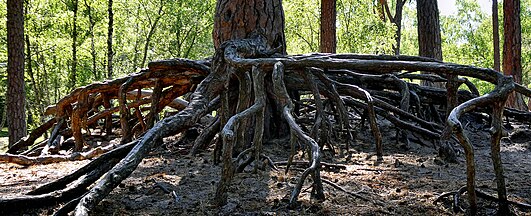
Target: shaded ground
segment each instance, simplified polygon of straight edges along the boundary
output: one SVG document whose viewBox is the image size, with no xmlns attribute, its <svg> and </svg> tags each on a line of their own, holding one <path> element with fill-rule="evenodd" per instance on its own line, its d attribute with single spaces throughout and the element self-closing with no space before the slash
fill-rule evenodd
<svg viewBox="0 0 531 216">
<path fill-rule="evenodd" d="M 287 200 L 291 191 L 300 175 L 300 171 L 292 171 L 285 175 L 283 165 L 278 172 L 268 168 L 263 172 L 254 175 L 250 170 L 236 175 L 230 190 L 228 204 L 220 209 L 211 208 L 209 202 L 214 193 L 221 167 L 212 165 L 211 150 L 196 157 L 187 156 L 185 150 L 190 147 L 176 145 L 174 138 L 170 138 L 139 165 L 136 171 L 108 196 L 99 206 L 94 215 L 291 215 L 378 215 L 382 214 L 405 215 L 452 215 L 450 199 L 436 205 L 432 203 L 441 193 L 455 190 L 464 185 L 466 181 L 464 161 L 454 164 L 446 164 L 439 160 L 434 149 L 412 142 L 407 149 L 395 143 L 395 131 L 383 121 L 381 128 L 384 136 L 385 153 L 384 162 L 380 164 L 375 163 L 377 157 L 370 157 L 373 153 L 372 137 L 368 129 L 357 135 L 362 138 L 349 153 L 335 159 L 325 158 L 325 162 L 344 164 L 348 168 L 341 170 L 323 170 L 322 177 L 352 192 L 356 192 L 371 201 L 365 201 L 348 195 L 325 184 L 326 201 L 320 203 L 310 199 L 309 181 L 300 196 L 301 205 L 294 209 L 287 208 Z M 529 126 L 518 125 L 511 134 L 511 139 L 503 138 L 502 151 L 508 191 L 510 199 L 531 204 L 531 137 L 524 129 L 529 130 Z M 89 161 L 82 161 L 25 167 L 9 164 L 0 164 L 0 196 L 22 194 L 39 185 L 57 178 L 74 170 Z M 476 149 L 477 183 L 479 189 L 495 195 L 495 178 L 490 157 L 490 150 L 487 129 L 468 126 L 468 131 Z M 285 161 L 290 148 L 284 142 L 265 144 L 265 151 L 276 161 Z M 480 214 L 495 215 L 496 204 L 479 198 Z M 41 215 L 52 214 L 54 208 L 40 210 L 30 210 L 26 212 L 32 215 Z M 514 209 L 515 213 L 522 215 L 531 215 L 529 210 Z M 466 195 L 461 206 L 466 209 Z M 161 187 L 173 192 L 165 193 Z"/>
</svg>

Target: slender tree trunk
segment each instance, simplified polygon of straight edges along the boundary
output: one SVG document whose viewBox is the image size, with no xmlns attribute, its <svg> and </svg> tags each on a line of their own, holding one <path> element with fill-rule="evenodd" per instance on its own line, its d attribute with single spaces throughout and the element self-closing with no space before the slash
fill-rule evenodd
<svg viewBox="0 0 531 216">
<path fill-rule="evenodd" d="M 504 36 L 503 59 L 503 74 L 513 76 L 516 83 L 522 83 L 521 47 L 521 40 L 520 7 L 520 0 L 503 0 L 504 24 Z M 506 106 L 517 109 L 526 110 L 527 108 L 523 99 L 522 95 L 513 93 L 509 97 L 507 101 Z"/>
<path fill-rule="evenodd" d="M 35 74 L 34 74 L 32 62 L 33 62 L 32 56 L 32 52 L 30 40 L 28 33 L 27 35 L 26 33 L 25 38 L 26 43 L 25 44 L 26 48 L 27 64 L 26 68 L 31 81 L 31 85 L 33 88 L 33 92 L 35 97 L 34 101 L 35 105 L 34 106 L 39 109 L 39 113 L 43 113 L 44 111 L 44 107 L 42 93 L 39 89 L 36 81 Z M 31 124 L 30 117 L 31 117 L 30 113 L 31 109 L 28 109 L 28 124 Z M 42 118 L 39 118 L 39 125 L 41 122 Z"/>
<path fill-rule="evenodd" d="M 113 36 L 113 0 L 108 0 L 108 27 L 107 48 L 107 79 L 112 79 L 113 75 L 113 44 L 112 40 Z"/>
<path fill-rule="evenodd" d="M 133 48 L 133 52 L 132 71 L 136 71 L 137 70 L 139 54 L 140 37 L 137 35 L 135 38 L 135 42 Z M 139 22 L 138 19 L 135 23 L 135 32 L 139 32 L 140 28 L 139 26 Z M 140 14 L 140 5 L 138 5 L 136 12 L 136 13 L 137 18 Z"/>
<path fill-rule="evenodd" d="M 8 75 L 7 98 L 6 102 L 7 106 L 7 118 L 9 138 L 9 147 L 27 134 L 25 110 L 25 103 L 26 99 L 25 95 L 24 72 L 24 20 L 23 1 L 19 0 L 7 0 L 7 32 L 8 60 L 7 71 Z"/>
<path fill-rule="evenodd" d="M 84 3 L 87 9 L 87 11 L 89 19 L 89 29 L 91 41 L 91 49 L 92 65 L 92 69 L 93 77 L 95 80 L 99 80 L 100 78 L 99 74 L 97 70 L 96 62 L 97 54 L 95 48 L 95 40 L 94 27 L 96 23 L 93 16 L 92 12 L 92 8 L 87 2 L 87 0 L 84 0 Z"/>
<path fill-rule="evenodd" d="M 497 0 L 492 0 L 492 13 L 493 29 L 493 33 L 494 63 L 494 70 L 499 71 L 500 71 L 500 52 L 499 33 L 498 4 Z"/>
<path fill-rule="evenodd" d="M 396 43 L 393 47 L 393 48 L 395 55 L 400 55 L 401 41 L 401 34 L 402 20 L 403 8 L 406 2 L 406 0 L 397 0 L 395 10 L 395 15 L 393 19 L 393 22 L 396 26 L 396 32 L 395 39 Z"/>
<path fill-rule="evenodd" d="M 158 11 L 157 16 L 154 21 L 151 25 L 150 29 L 146 38 L 146 41 L 144 46 L 143 55 L 141 66 L 142 68 L 145 65 L 147 57 L 147 52 L 149 48 L 152 37 L 155 34 L 158 23 L 163 15 L 163 13 L 162 15 L 164 5 L 164 1 L 161 1 L 160 4 Z"/>
<path fill-rule="evenodd" d="M 383 21 L 385 22 L 386 20 L 385 18 L 387 13 L 388 20 L 397 27 L 395 37 L 395 43 L 393 46 L 393 50 L 396 56 L 400 54 L 401 34 L 403 6 L 404 6 L 407 0 L 397 0 L 396 2 L 395 9 L 395 13 L 394 17 L 391 13 L 387 0 L 379 0 L 379 5 L 381 6 L 380 17 L 381 15 Z"/>
<path fill-rule="evenodd" d="M 418 29 L 419 51 L 419 55 L 424 57 L 428 57 L 440 60 L 442 60 L 441 35 L 440 30 L 439 13 L 438 9 L 437 0 L 417 0 L 417 11 Z M 424 81 L 426 82 L 422 82 L 423 85 L 434 86 L 441 88 L 445 85 L 435 85 L 435 83 L 428 82 Z"/>
<path fill-rule="evenodd" d="M 320 38 L 320 52 L 325 53 L 336 53 L 336 12 L 337 14 L 336 7 L 336 0 L 321 0 L 321 15 Z"/>
<path fill-rule="evenodd" d="M 73 0 L 73 9 L 72 40 L 72 56 L 70 80 L 70 89 L 74 89 L 76 85 L 77 79 L 77 28 L 77 20 L 78 4 L 78 0 Z"/>
</svg>

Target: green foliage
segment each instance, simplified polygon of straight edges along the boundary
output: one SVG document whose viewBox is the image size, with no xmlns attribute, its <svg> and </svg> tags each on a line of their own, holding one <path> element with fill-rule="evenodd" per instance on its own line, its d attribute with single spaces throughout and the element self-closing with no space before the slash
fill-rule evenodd
<svg viewBox="0 0 531 216">
<path fill-rule="evenodd" d="M 306 1 L 292 0 L 286 0 L 282 2 L 285 12 L 285 29 L 287 48 L 287 52 L 291 54 L 295 54 L 315 52 L 319 52 L 320 16 L 320 0 L 310 0 Z"/>
<path fill-rule="evenodd" d="M 375 5 L 366 1 L 352 0 L 339 0 L 337 3 L 337 51 L 340 53 L 359 53 L 392 54 L 392 45 L 395 43 L 394 38 L 396 27 L 389 22 L 385 22 L 381 20 L 376 12 Z M 286 22 L 286 37 L 288 53 L 294 54 L 315 52 L 319 52 L 320 16 L 320 0 L 299 1 L 297 0 L 284 0 L 283 5 L 285 10 Z"/>
<path fill-rule="evenodd" d="M 361 53 L 384 54 L 392 54 L 393 52 L 392 46 L 395 42 L 394 36 L 396 31 L 396 26 L 387 21 L 386 23 L 379 17 L 375 3 L 371 4 L 366 1 L 352 0 L 342 0 L 338 2 L 338 32 L 338 52 L 349 53 Z"/>
<path fill-rule="evenodd" d="M 444 61 L 476 66 L 486 68 L 493 68 L 493 55 L 492 28 L 492 17 L 482 12 L 478 3 L 474 0 L 456 0 L 457 14 L 441 17 L 442 48 Z M 480 93 L 484 94 L 493 90 L 494 86 L 492 84 L 474 79 L 470 80 L 477 86 Z"/>
</svg>

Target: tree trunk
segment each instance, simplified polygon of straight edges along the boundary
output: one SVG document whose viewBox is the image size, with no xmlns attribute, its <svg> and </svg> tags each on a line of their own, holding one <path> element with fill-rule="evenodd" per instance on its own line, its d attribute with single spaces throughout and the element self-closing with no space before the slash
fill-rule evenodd
<svg viewBox="0 0 531 216">
<path fill-rule="evenodd" d="M 87 2 L 87 0 L 84 0 L 84 3 L 87 9 L 87 13 L 89 18 L 89 28 L 91 43 L 91 49 L 90 51 L 92 59 L 92 69 L 93 77 L 95 80 L 99 80 L 100 78 L 99 74 L 97 70 L 96 61 L 97 55 L 95 47 L 95 39 L 94 28 L 96 24 L 96 22 L 92 13 L 92 8 Z"/>
<path fill-rule="evenodd" d="M 154 22 L 151 22 L 151 19 L 149 19 L 150 23 L 150 29 L 147 36 L 146 37 L 146 41 L 144 46 L 142 64 L 141 62 L 141 67 L 143 68 L 146 62 L 147 57 L 147 53 L 152 37 L 155 33 L 158 23 L 163 15 L 163 13 L 164 1 L 160 1 L 160 5 L 158 9 L 157 17 L 155 18 Z"/>
<path fill-rule="evenodd" d="M 78 0 L 73 0 L 73 12 L 72 35 L 72 58 L 70 76 L 70 88 L 71 90 L 75 88 L 76 84 L 77 76 L 76 77 L 77 69 L 77 20 L 78 4 Z"/>
<path fill-rule="evenodd" d="M 395 10 L 395 14 L 396 15 L 392 16 L 387 0 L 379 0 L 379 4 L 380 4 L 382 10 L 380 16 L 384 19 L 381 19 L 385 22 L 386 21 L 385 17 L 386 13 L 388 18 L 390 22 L 394 24 L 397 27 L 395 37 L 396 44 L 394 45 L 393 46 L 393 50 L 395 54 L 396 55 L 400 55 L 401 34 L 402 20 L 403 7 L 405 4 L 407 0 L 398 0 L 396 1 Z"/>
<path fill-rule="evenodd" d="M 7 119 L 9 135 L 9 148 L 17 141 L 25 136 L 27 132 L 26 129 L 25 104 L 24 65 L 24 24 L 23 1 L 17 0 L 7 0 L 7 26 L 8 66 L 7 70 L 8 76 L 7 98 L 6 102 L 7 106 Z"/>
<path fill-rule="evenodd" d="M 113 75 L 113 50 L 112 45 L 113 25 L 113 10 L 112 6 L 113 4 L 113 0 L 108 0 L 108 23 L 107 52 L 107 79 L 112 79 Z"/>
<path fill-rule="evenodd" d="M 395 10 L 395 15 L 393 19 L 393 23 L 397 26 L 395 38 L 396 43 L 393 48 L 395 55 L 400 55 L 401 39 L 401 31 L 402 23 L 401 25 L 402 20 L 403 6 L 405 5 L 406 1 L 407 0 L 397 0 Z"/>
<path fill-rule="evenodd" d="M 239 79 L 227 81 L 226 91 L 221 95 L 222 103 L 220 112 L 222 128 L 223 134 L 227 131 L 227 125 L 234 125 L 234 129 L 239 135 L 232 140 L 223 135 L 223 147 L 218 149 L 222 149 L 223 154 L 215 153 L 223 156 L 223 167 L 222 176 L 217 188 L 214 203 L 220 207 L 227 202 L 227 191 L 236 168 L 232 162 L 232 157 L 240 152 L 250 141 L 251 136 L 245 135 L 246 131 L 253 131 L 261 136 L 260 128 L 264 126 L 266 139 L 273 137 L 283 137 L 288 135 L 290 131 L 286 122 L 280 114 L 283 109 L 281 104 L 275 103 L 277 98 L 272 92 L 264 92 L 264 112 L 269 111 L 269 120 L 260 124 L 258 118 L 255 126 L 248 125 L 251 119 L 236 123 L 235 118 L 243 118 L 248 109 L 251 96 L 258 97 L 256 90 L 254 95 L 250 95 L 250 87 L 256 85 L 258 81 L 242 74 L 237 73 Z M 275 49 L 277 53 L 286 54 L 286 48 L 284 30 L 284 13 L 282 7 L 282 0 L 218 0 L 214 20 L 213 40 L 216 50 L 225 49 L 220 45 L 227 41 L 251 38 L 260 35 L 264 37 L 267 50 Z M 223 73 L 231 73 L 232 68 L 227 68 Z M 239 83 L 237 88 L 231 88 L 232 83 Z M 265 86 L 272 86 L 272 82 L 265 82 Z M 237 101 L 233 99 L 232 95 L 238 95 Z M 233 116 L 235 111 L 239 114 Z M 254 145 L 261 145 L 254 142 Z"/>
<path fill-rule="evenodd" d="M 336 6 L 336 0 L 321 0 L 321 11 L 320 42 L 320 52 L 325 53 L 336 53 L 336 13 L 337 15 Z"/>
<path fill-rule="evenodd" d="M 276 51 L 282 54 L 286 54 L 286 46 L 284 30 L 284 13 L 281 0 L 218 0 L 214 20 L 213 40 L 215 48 L 218 49 L 223 42 L 230 40 L 248 38 L 259 31 L 265 36 L 267 45 L 272 49 L 278 48 Z M 281 108 L 273 105 L 275 103 L 268 103 L 269 107 L 265 109 L 274 117 L 266 120 L 265 133 L 266 138 L 276 137 L 277 138 L 287 136 L 289 132 L 287 125 L 279 113 L 281 113 Z M 268 101 L 275 101 L 275 97 L 268 92 Z"/>
<path fill-rule="evenodd" d="M 492 0 L 492 12 L 493 32 L 493 36 L 494 66 L 494 70 L 499 71 L 500 71 L 500 56 L 499 31 L 498 10 L 498 4 L 497 0 Z"/>
<path fill-rule="evenodd" d="M 33 63 L 31 45 L 29 35 L 26 34 L 25 37 L 26 54 L 27 60 L 27 71 L 31 81 L 31 85 L 33 88 L 33 92 L 35 96 L 34 103 L 36 103 L 36 108 L 37 106 L 39 110 L 38 112 L 42 113 L 44 110 L 43 97 L 41 96 L 42 92 L 42 91 L 39 90 L 33 70 L 32 61 Z M 27 124 L 31 124 L 29 119 Z M 32 116 L 29 114 L 28 112 L 28 116 Z M 28 111 L 30 111 L 29 108 Z M 40 121 L 39 124 L 41 123 Z"/>
<path fill-rule="evenodd" d="M 417 0 L 417 12 L 418 28 L 419 56 L 428 57 L 433 58 L 438 60 L 442 60 L 441 36 L 440 32 L 439 13 L 438 9 L 437 0 Z M 434 83 L 426 81 L 421 83 L 428 86 L 435 86 L 441 88 L 445 86 L 441 83 L 436 84 Z"/>
<path fill-rule="evenodd" d="M 215 48 L 218 49 L 222 43 L 229 40 L 238 39 L 249 38 L 254 31 L 258 30 L 265 34 L 269 48 L 280 48 L 279 53 L 286 54 L 286 45 L 284 31 L 284 12 L 282 8 L 282 0 L 218 0 L 216 8 L 216 13 L 214 19 L 214 23 L 213 40 Z"/>
<path fill-rule="evenodd" d="M 503 4 L 504 20 L 504 36 L 503 59 L 503 73 L 506 75 L 512 76 L 516 83 L 522 83 L 521 47 L 521 35 L 520 12 L 520 0 L 504 0 Z M 505 106 L 523 110 L 527 110 L 527 107 L 521 95 L 513 93 L 509 97 Z"/>
</svg>

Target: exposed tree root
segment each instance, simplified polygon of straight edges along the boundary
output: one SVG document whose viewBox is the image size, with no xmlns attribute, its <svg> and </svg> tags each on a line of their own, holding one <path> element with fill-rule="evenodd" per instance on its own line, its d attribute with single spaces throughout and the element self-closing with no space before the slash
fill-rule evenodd
<svg viewBox="0 0 531 216">
<path fill-rule="evenodd" d="M 305 134 L 295 121 L 292 115 L 293 104 L 289 96 L 284 83 L 284 67 L 282 63 L 279 62 L 274 65 L 273 74 L 273 84 L 275 93 L 278 99 L 278 103 L 283 107 L 283 116 L 295 136 L 303 142 L 306 143 L 311 152 L 310 165 L 302 174 L 290 197 L 290 204 L 294 205 L 296 202 L 301 189 L 306 178 L 311 173 L 313 178 L 312 197 L 321 200 L 325 199 L 320 173 L 321 164 L 320 163 L 321 158 L 320 147 L 314 139 Z"/>
<path fill-rule="evenodd" d="M 477 210 L 476 195 L 482 196 L 475 188 L 474 150 L 458 118 L 466 113 L 475 112 L 488 113 L 491 119 L 491 152 L 496 175 L 500 212 L 505 212 L 508 203 L 501 160 L 499 154 L 503 115 L 516 117 L 521 121 L 530 122 L 530 113 L 504 109 L 503 104 L 512 91 L 531 97 L 531 90 L 515 84 L 512 79 L 492 70 L 448 63 L 420 57 L 341 54 L 316 54 L 285 56 L 274 53 L 280 49 L 266 48 L 263 37 L 225 42 L 217 51 L 211 63 L 180 59 L 152 62 L 147 70 L 122 78 L 86 86 L 74 91 L 46 111 L 55 117 L 39 127 L 9 150 L 10 155 L 0 155 L 0 159 L 27 165 L 93 157 L 100 147 L 92 145 L 88 152 L 67 156 L 54 155 L 59 150 L 73 147 L 62 143 L 63 139 L 73 135 L 75 144 L 72 150 L 81 151 L 87 147 L 86 142 L 98 131 L 108 137 L 115 134 L 121 136 L 123 145 L 102 155 L 72 174 L 41 187 L 17 199 L 0 199 L 0 205 L 13 204 L 27 206 L 30 201 L 45 201 L 50 204 L 62 201 L 70 201 L 57 213 L 63 214 L 75 208 L 75 215 L 86 215 L 122 181 L 130 175 L 153 148 L 161 144 L 162 139 L 196 126 L 204 116 L 216 111 L 216 119 L 203 129 L 190 151 L 191 156 L 208 147 L 216 135 L 222 140 L 216 146 L 214 162 L 221 156 L 223 168 L 213 202 L 217 206 L 225 205 L 227 198 L 227 191 L 234 175 L 254 163 L 253 171 L 257 172 L 266 163 L 276 169 L 271 159 L 263 154 L 263 144 L 271 141 L 274 127 L 289 136 L 290 154 L 285 162 L 279 163 L 287 167 L 304 165 L 304 169 L 290 197 L 290 205 L 296 204 L 306 178 L 312 176 L 312 198 L 324 200 L 323 182 L 360 199 L 366 199 L 320 177 L 320 169 L 341 169 L 345 167 L 322 162 L 324 149 L 333 154 L 338 150 L 348 150 L 354 143 L 357 128 L 351 125 L 362 125 L 367 119 L 374 138 L 377 160 L 383 160 L 383 146 L 378 119 L 384 117 L 397 128 L 397 139 L 407 143 L 407 133 L 438 143 L 442 140 L 457 140 L 464 149 L 467 163 L 467 190 L 472 214 Z M 35 144 L 35 139 L 53 127 L 51 136 L 45 144 L 40 144 L 42 157 L 11 155 Z M 473 84 L 464 77 L 472 77 L 495 84 L 495 90 L 481 97 Z M 408 79 L 447 83 L 447 90 L 425 87 L 404 81 Z M 181 110 L 176 114 L 157 122 L 158 115 L 167 106 Z M 303 151 L 304 162 L 293 160 L 297 150 Z M 457 91 L 461 84 L 466 85 L 470 91 Z M 411 73 L 424 70 L 432 75 Z M 189 102 L 179 98 L 187 94 Z M 460 193 L 453 193 L 458 203 Z M 119 119 L 112 115 L 120 111 Z M 295 108 L 294 101 L 303 108 Z M 344 147 L 337 143 L 346 141 Z"/>
<path fill-rule="evenodd" d="M 463 211 L 460 206 L 460 196 L 465 192 L 467 192 L 467 186 L 463 186 L 456 191 L 443 193 L 436 198 L 434 202 L 434 204 L 440 202 L 445 198 L 449 196 L 453 196 L 452 205 L 453 211 L 457 213 L 457 212 L 461 212 Z M 478 189 L 475 189 L 475 194 L 479 197 L 490 201 L 501 202 L 501 199 L 493 195 L 491 195 Z M 511 200 L 506 200 L 504 201 L 508 204 L 524 209 L 531 209 L 531 204 L 519 202 Z"/>
</svg>

